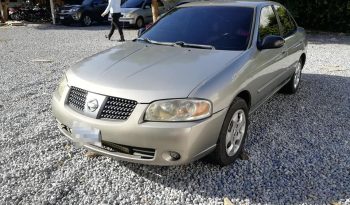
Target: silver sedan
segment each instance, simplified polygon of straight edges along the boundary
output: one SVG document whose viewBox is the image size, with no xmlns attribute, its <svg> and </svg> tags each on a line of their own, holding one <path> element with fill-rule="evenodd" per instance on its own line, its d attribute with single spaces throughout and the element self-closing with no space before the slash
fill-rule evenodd
<svg viewBox="0 0 350 205">
<path fill-rule="evenodd" d="M 150 23 L 153 21 L 152 17 L 151 0 L 128 0 L 123 3 L 121 7 L 122 13 L 122 17 L 120 18 L 120 22 L 121 22 L 125 25 L 137 26 L 135 27 L 140 28 L 141 28 Z M 163 1 L 158 0 L 159 14 L 163 14 L 165 12 L 165 8 L 163 3 L 161 2 Z"/>
<path fill-rule="evenodd" d="M 217 164 L 228 165 L 240 156 L 246 139 L 249 122 L 249 114 L 253 112 L 275 93 L 279 91 L 291 94 L 297 92 L 300 82 L 302 69 L 305 63 L 307 42 L 304 29 L 299 27 L 288 11 L 281 4 L 265 1 L 253 2 L 236 1 L 238 2 L 206 2 L 190 3 L 179 6 L 169 12 L 148 29 L 140 31 L 137 39 L 102 52 L 86 59 L 69 69 L 63 78 L 53 96 L 53 112 L 62 133 L 75 142 L 92 151 L 122 160 L 138 163 L 157 165 L 176 165 L 189 163 L 208 155 Z"/>
</svg>

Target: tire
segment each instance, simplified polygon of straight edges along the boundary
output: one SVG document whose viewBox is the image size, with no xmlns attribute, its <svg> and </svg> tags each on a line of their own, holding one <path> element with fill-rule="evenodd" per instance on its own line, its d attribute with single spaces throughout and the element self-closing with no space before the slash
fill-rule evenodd
<svg viewBox="0 0 350 205">
<path fill-rule="evenodd" d="M 138 28 L 139 29 L 144 27 L 145 23 L 144 24 L 144 19 L 142 17 L 138 17 L 135 23 L 136 28 Z"/>
<path fill-rule="evenodd" d="M 19 17 L 17 13 L 14 13 L 10 15 L 10 18 L 13 20 L 18 21 L 19 19 Z"/>
<path fill-rule="evenodd" d="M 303 63 L 302 59 L 300 59 L 297 64 L 295 71 L 293 75 L 289 81 L 281 90 L 282 93 L 289 94 L 295 94 L 297 91 L 300 85 L 301 75 L 302 75 Z"/>
<path fill-rule="evenodd" d="M 212 162 L 219 165 L 224 166 L 228 165 L 232 163 L 239 157 L 243 150 L 245 139 L 246 139 L 249 122 L 248 115 L 249 110 L 246 101 L 241 98 L 237 97 L 233 101 L 227 113 L 223 124 L 220 133 L 216 148 L 210 156 L 209 156 Z"/>
<path fill-rule="evenodd" d="M 91 26 L 93 21 L 92 20 L 90 16 L 88 15 L 83 15 L 81 19 L 81 24 L 84 26 Z"/>
</svg>

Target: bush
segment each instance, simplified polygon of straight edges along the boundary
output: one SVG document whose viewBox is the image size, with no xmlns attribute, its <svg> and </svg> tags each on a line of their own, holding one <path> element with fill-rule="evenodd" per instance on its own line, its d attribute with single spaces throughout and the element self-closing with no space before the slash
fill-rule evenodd
<svg viewBox="0 0 350 205">
<path fill-rule="evenodd" d="M 293 15 L 299 25 L 307 29 L 323 31 L 344 32 L 350 33 L 350 0 L 275 0 L 286 6 Z"/>
</svg>

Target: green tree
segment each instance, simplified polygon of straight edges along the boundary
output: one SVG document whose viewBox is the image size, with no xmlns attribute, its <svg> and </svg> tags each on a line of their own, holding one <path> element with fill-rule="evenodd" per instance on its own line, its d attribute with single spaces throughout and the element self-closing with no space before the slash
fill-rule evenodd
<svg viewBox="0 0 350 205">
<path fill-rule="evenodd" d="M 350 8 L 347 6 L 350 5 L 350 0 L 275 0 L 286 6 L 295 18 L 299 25 L 305 27 L 306 29 L 317 30 L 329 31 L 340 32 L 350 32 Z"/>
</svg>

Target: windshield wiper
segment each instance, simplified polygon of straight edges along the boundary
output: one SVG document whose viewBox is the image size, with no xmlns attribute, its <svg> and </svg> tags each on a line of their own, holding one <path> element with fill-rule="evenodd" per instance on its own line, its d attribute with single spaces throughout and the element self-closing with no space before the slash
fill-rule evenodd
<svg viewBox="0 0 350 205">
<path fill-rule="evenodd" d="M 137 38 L 133 40 L 136 41 L 142 41 L 152 44 L 160 45 L 173 46 L 173 43 L 161 42 L 156 41 L 152 40 L 151 40 L 148 38 Z"/>
<path fill-rule="evenodd" d="M 211 45 L 192 44 L 186 43 L 182 41 L 178 41 L 174 43 L 166 42 L 162 42 L 151 40 L 148 38 L 137 38 L 132 41 L 143 41 L 152 44 L 161 45 L 172 46 L 176 46 L 192 48 L 208 49 L 215 50 L 215 47 Z"/>
<path fill-rule="evenodd" d="M 215 50 L 215 47 L 211 45 L 206 45 L 196 44 L 192 44 L 186 43 L 182 41 L 178 41 L 172 44 L 175 46 L 176 44 L 176 46 L 185 47 L 193 48 L 208 49 Z"/>
</svg>

